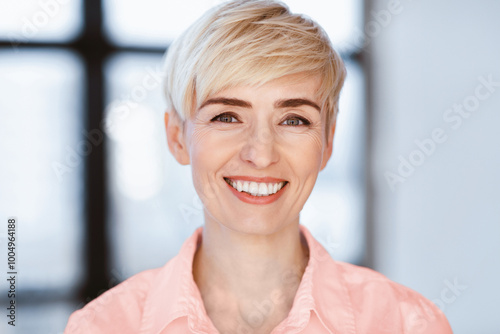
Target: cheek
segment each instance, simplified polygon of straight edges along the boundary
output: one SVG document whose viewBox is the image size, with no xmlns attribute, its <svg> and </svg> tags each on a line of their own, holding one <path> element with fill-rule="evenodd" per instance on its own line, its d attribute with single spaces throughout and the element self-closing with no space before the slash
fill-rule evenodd
<svg viewBox="0 0 500 334">
<path fill-rule="evenodd" d="M 197 129 L 195 128 L 191 135 L 191 140 L 189 146 L 189 152 L 195 186 L 198 190 L 207 193 L 212 192 L 221 185 L 217 181 L 222 177 L 223 170 L 233 155 L 234 148 L 230 143 L 226 137 L 215 133 L 212 129 L 203 128 Z"/>
<path fill-rule="evenodd" d="M 193 184 L 199 197 L 205 206 L 207 200 L 213 198 L 215 195 L 212 182 L 209 177 L 210 172 L 213 168 L 212 165 L 215 160 L 209 158 L 213 148 L 213 144 L 209 135 L 209 132 L 205 129 L 199 129 L 193 128 L 189 136 L 190 140 L 188 144 L 192 173 Z"/>
<path fill-rule="evenodd" d="M 298 163 L 298 165 L 309 166 L 306 168 L 313 168 L 313 165 L 321 165 L 323 147 L 322 134 L 318 131 L 311 132 L 303 133 L 299 135 L 295 134 L 288 134 L 282 137 L 282 142 L 284 146 L 284 151 L 289 153 Z"/>
<path fill-rule="evenodd" d="M 211 146 L 209 132 L 205 129 L 197 129 L 195 128 L 190 135 L 189 151 L 190 158 L 193 164 L 197 160 L 204 159 L 203 153 L 207 151 L 207 149 Z"/>
<path fill-rule="evenodd" d="M 214 136 L 212 131 L 208 128 L 203 127 L 201 128 L 195 128 L 191 135 L 191 140 L 189 146 L 189 154 L 194 168 L 197 162 L 199 162 L 197 165 L 200 166 L 200 162 L 202 167 L 203 167 L 205 163 L 208 167 L 220 160 L 221 149 L 224 149 L 223 143 L 218 136 Z"/>
</svg>

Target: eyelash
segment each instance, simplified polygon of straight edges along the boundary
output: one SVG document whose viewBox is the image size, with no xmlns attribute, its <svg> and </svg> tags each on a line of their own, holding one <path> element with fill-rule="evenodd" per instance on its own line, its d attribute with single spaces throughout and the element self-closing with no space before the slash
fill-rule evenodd
<svg viewBox="0 0 500 334">
<path fill-rule="evenodd" d="M 309 126 L 311 123 L 306 119 L 297 115 L 292 114 L 292 115 L 280 123 L 281 124 L 291 119 L 298 119 L 303 124 L 293 125 L 289 125 L 294 127 L 301 126 Z M 239 122 L 238 118 L 235 114 L 226 112 L 221 114 L 220 114 L 211 119 L 210 122 L 231 123 L 237 123 L 235 122 L 221 122 L 219 119 L 222 117 L 230 117 L 235 119 Z"/>
<path fill-rule="evenodd" d="M 236 115 L 232 113 L 225 112 L 225 113 L 220 114 L 211 119 L 211 122 L 229 123 L 236 123 L 234 122 L 222 122 L 218 120 L 219 118 L 224 116 L 231 117 L 237 120 L 238 122 L 238 119 Z"/>
<path fill-rule="evenodd" d="M 281 123 L 288 121 L 286 120 L 295 119 L 296 119 L 302 122 L 302 124 L 294 125 L 297 126 L 309 126 L 311 123 L 306 119 L 297 115 L 292 115 L 294 114 L 288 116 L 291 116 L 287 118 Z"/>
</svg>

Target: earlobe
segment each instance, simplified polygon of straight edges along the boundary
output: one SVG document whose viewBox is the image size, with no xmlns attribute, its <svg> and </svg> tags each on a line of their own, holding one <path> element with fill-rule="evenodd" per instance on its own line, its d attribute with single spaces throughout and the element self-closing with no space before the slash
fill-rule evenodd
<svg viewBox="0 0 500 334">
<path fill-rule="evenodd" d="M 173 112 L 165 112 L 164 119 L 167 137 L 168 146 L 171 153 L 181 165 L 188 165 L 190 162 L 188 151 L 185 143 L 183 134 L 181 121 L 178 116 L 174 115 Z"/>
</svg>

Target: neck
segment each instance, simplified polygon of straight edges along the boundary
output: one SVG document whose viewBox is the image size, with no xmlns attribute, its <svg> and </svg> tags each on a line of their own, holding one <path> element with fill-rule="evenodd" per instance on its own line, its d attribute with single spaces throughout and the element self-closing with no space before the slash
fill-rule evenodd
<svg viewBox="0 0 500 334">
<path fill-rule="evenodd" d="M 300 233 L 298 222 L 286 226 L 274 233 L 263 235 L 249 234 L 231 230 L 216 222 L 207 221 L 203 229 L 202 241 L 195 255 L 193 263 L 193 276 L 203 296 L 209 290 L 224 291 L 227 297 L 237 300 L 244 299 L 248 297 L 257 298 L 268 296 L 278 289 L 284 295 L 291 294 L 293 299 L 308 261 L 308 253 L 307 244 Z"/>
</svg>

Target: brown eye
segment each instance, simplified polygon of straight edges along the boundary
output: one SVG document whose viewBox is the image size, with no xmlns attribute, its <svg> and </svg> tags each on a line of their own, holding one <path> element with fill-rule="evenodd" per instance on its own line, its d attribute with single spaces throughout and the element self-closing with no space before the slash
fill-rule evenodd
<svg viewBox="0 0 500 334">
<path fill-rule="evenodd" d="M 283 125 L 294 126 L 298 126 L 309 125 L 310 123 L 309 121 L 301 117 L 295 116 L 288 118 L 282 123 Z"/>
<path fill-rule="evenodd" d="M 292 118 L 290 119 L 289 119 L 285 121 L 287 125 L 290 125 L 295 126 L 300 125 L 300 120 L 296 118 Z"/>
<path fill-rule="evenodd" d="M 215 117 L 210 121 L 212 122 L 216 122 L 229 123 L 233 123 L 238 122 L 238 121 L 235 116 L 229 113 L 224 113 Z"/>
</svg>

